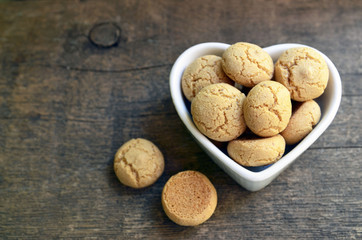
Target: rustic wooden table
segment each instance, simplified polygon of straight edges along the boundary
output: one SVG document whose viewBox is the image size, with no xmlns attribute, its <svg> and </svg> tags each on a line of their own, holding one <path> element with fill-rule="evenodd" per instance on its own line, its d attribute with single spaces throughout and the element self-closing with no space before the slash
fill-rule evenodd
<svg viewBox="0 0 362 240">
<path fill-rule="evenodd" d="M 166 1 L 66 1 L 0 1 L 0 239 L 56 239 L 60 238 L 119 239 L 362 239 L 362 132 L 361 127 L 362 107 L 362 1 L 291 1 L 287 0 L 269 1 Z M 333 123 L 314 145 L 265 189 L 255 192 L 249 192 L 238 185 L 212 161 L 196 144 L 179 119 L 171 101 L 168 80 L 170 69 L 177 56 L 192 45 L 209 41 L 232 43 L 242 41 L 251 42 L 263 47 L 286 42 L 303 43 L 319 49 L 332 59 L 341 74 L 343 89 L 341 106 Z M 162 189 L 168 178 L 177 172 L 188 169 L 199 170 L 208 176 L 217 189 L 219 201 L 214 215 L 205 223 L 196 227 L 180 227 L 169 220 L 162 209 L 160 198 Z M 148 188 L 137 190 L 122 186 L 113 172 L 113 157 L 117 149 L 126 141 L 136 137 L 147 138 L 159 146 L 165 157 L 166 165 L 164 173 L 156 183 Z"/>
</svg>

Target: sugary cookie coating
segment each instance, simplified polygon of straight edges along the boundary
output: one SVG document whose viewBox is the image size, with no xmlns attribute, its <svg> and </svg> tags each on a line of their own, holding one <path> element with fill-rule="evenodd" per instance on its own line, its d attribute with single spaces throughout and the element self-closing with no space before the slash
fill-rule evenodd
<svg viewBox="0 0 362 240">
<path fill-rule="evenodd" d="M 222 66 L 225 72 L 231 79 L 240 84 L 247 87 L 253 87 L 258 83 L 263 81 L 270 80 L 273 76 L 274 67 L 272 59 L 268 53 L 258 46 L 254 44 L 242 42 L 239 42 L 232 45 L 225 50 L 222 57 Z"/>
<path fill-rule="evenodd" d="M 214 55 L 207 55 L 198 58 L 189 65 L 185 70 L 183 74 L 181 84 L 183 92 L 186 98 L 191 101 L 202 88 L 211 84 L 220 83 L 224 83 L 233 84 L 233 81 L 229 79 L 222 69 L 221 62 L 221 57 Z"/>
<path fill-rule="evenodd" d="M 251 89 L 246 98 L 243 105 L 244 117 L 246 125 L 248 126 L 250 130 L 259 136 L 268 137 L 276 135 L 285 129 L 291 116 L 292 108 L 289 90 L 278 82 L 272 81 L 265 81 L 258 84 Z"/>
<path fill-rule="evenodd" d="M 204 87 L 196 96 L 193 100 L 191 106 L 191 111 L 194 122 L 199 131 L 211 139 L 222 142 L 232 140 L 238 137 L 245 131 L 246 127 L 243 116 L 242 105 L 245 98 L 245 95 L 236 88 L 228 84 L 222 83 L 214 84 Z"/>
<path fill-rule="evenodd" d="M 141 188 L 146 187 L 152 184 L 160 177 L 163 172 L 164 168 L 164 159 L 162 154 L 158 148 L 151 142 L 145 139 L 138 138 L 136 139 L 132 139 L 124 144 L 120 147 L 115 155 L 114 162 L 114 170 L 120 182 L 127 186 L 135 188 Z"/>
<path fill-rule="evenodd" d="M 314 126 L 319 122 L 321 115 L 321 111 L 318 103 L 313 100 L 310 100 L 302 103 L 299 103 L 294 107 L 292 115 L 288 124 L 285 130 L 281 134 L 284 138 L 287 144 L 290 145 L 294 144 L 300 141 L 312 131 Z"/>
<path fill-rule="evenodd" d="M 264 138 L 256 137 L 252 137 L 237 139 L 229 142 L 227 147 L 227 151 L 230 157 L 235 161 L 244 166 L 262 166 L 270 164 L 275 162 L 281 158 L 284 153 L 286 144 L 284 138 L 279 134 L 271 137 Z"/>
<path fill-rule="evenodd" d="M 217 192 L 213 185 L 206 176 L 199 172 L 195 171 L 183 171 L 171 177 L 164 186 L 162 193 L 162 206 L 167 216 L 174 222 L 183 226 L 195 226 L 204 222 L 210 218 L 214 212 L 217 204 Z"/>
<path fill-rule="evenodd" d="M 291 94 L 291 98 L 296 101 L 307 101 L 318 97 L 323 94 L 328 82 L 329 76 L 329 70 L 327 65 L 321 54 L 320 54 L 314 49 L 306 47 L 300 47 L 298 48 L 292 48 L 287 50 L 280 56 L 275 65 L 275 80 L 287 87 Z"/>
</svg>

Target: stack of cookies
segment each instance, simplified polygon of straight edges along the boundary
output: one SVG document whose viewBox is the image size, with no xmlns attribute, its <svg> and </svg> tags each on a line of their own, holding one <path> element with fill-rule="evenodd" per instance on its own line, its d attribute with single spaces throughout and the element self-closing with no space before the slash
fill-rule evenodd
<svg viewBox="0 0 362 240">
<path fill-rule="evenodd" d="M 199 131 L 212 140 L 218 142 L 227 142 L 227 152 L 232 159 L 244 166 L 261 166 L 273 163 L 280 159 L 284 154 L 286 145 L 293 145 L 297 143 L 310 133 L 321 117 L 321 112 L 318 103 L 313 100 L 322 95 L 327 85 L 329 77 L 329 69 L 323 57 L 314 49 L 305 47 L 293 48 L 286 51 L 281 55 L 275 64 L 269 54 L 255 44 L 240 42 L 227 47 L 222 56 L 206 55 L 195 60 L 185 69 L 182 79 L 182 89 L 185 96 L 191 103 L 191 113 L 194 122 Z"/>
</svg>

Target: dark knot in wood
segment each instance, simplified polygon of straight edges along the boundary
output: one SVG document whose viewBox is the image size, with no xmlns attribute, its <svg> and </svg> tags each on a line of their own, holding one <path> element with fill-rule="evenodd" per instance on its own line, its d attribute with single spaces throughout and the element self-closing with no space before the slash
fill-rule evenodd
<svg viewBox="0 0 362 240">
<path fill-rule="evenodd" d="M 89 39 L 95 46 L 106 48 L 116 46 L 120 40 L 121 30 L 116 24 L 112 23 L 101 23 L 93 26 L 89 33 Z"/>
</svg>

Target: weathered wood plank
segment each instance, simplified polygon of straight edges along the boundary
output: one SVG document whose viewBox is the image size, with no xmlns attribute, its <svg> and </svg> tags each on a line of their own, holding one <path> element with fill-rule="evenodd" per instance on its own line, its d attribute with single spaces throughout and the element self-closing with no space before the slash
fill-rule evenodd
<svg viewBox="0 0 362 240">
<path fill-rule="evenodd" d="M 46 174 L 42 168 L 33 172 L 20 171 L 20 166 L 14 174 L 19 181 L 13 184 L 2 198 L 9 208 L 6 226 L 7 234 L 14 236 L 20 235 L 49 237 L 60 236 L 66 237 L 97 236 L 144 238 L 171 237 L 174 233 L 182 239 L 197 233 L 198 238 L 228 236 L 228 238 L 236 238 L 240 236 L 247 238 L 264 237 L 272 239 L 285 237 L 290 238 L 301 235 L 308 239 L 324 237 L 349 238 L 361 234 L 358 225 L 361 221 L 361 188 L 359 184 L 362 170 L 358 160 L 361 153 L 360 149 L 342 149 L 338 151 L 334 149 L 315 149 L 308 151 L 299 158 L 295 164 L 265 189 L 256 193 L 249 193 L 238 186 L 225 174 L 215 167 L 210 170 L 208 159 L 201 157 L 200 169 L 208 175 L 218 191 L 219 205 L 213 217 L 200 227 L 191 229 L 175 226 L 164 214 L 159 200 L 163 185 L 171 174 L 168 170 L 155 185 L 143 190 L 132 190 L 118 183 L 109 165 L 92 162 L 88 163 L 82 154 L 72 156 L 80 160 L 84 165 L 75 164 L 68 161 L 62 163 L 58 158 L 58 166 L 54 166 L 48 156 L 31 157 L 26 159 L 31 163 L 42 162 L 49 166 Z M 25 160 L 26 156 L 16 156 L 18 161 Z M 38 223 L 46 224 L 47 228 L 40 227 Z M 8 182 L 6 175 L 3 181 Z"/>
<path fill-rule="evenodd" d="M 2 96 L 3 102 L 0 114 L 2 120 L 10 124 L 16 119 L 22 119 L 31 125 L 39 121 L 52 121 L 60 127 L 64 126 L 69 122 L 87 122 L 95 124 L 103 124 L 108 130 L 108 134 L 117 134 L 125 139 L 142 135 L 148 130 L 153 132 L 153 136 L 163 139 L 162 133 L 167 132 L 172 133 L 175 126 L 175 120 L 180 125 L 169 94 L 168 77 L 170 66 L 142 70 L 118 73 L 108 72 L 110 73 L 89 72 L 60 69 L 56 70 L 56 77 L 49 78 L 53 69 L 44 67 L 30 67 L 21 69 L 28 74 L 20 73 L 13 83 L 17 86 L 13 91 L 9 92 L 10 86 L 0 87 L 0 91 L 8 93 Z M 348 95 L 343 97 L 339 111 L 334 121 L 324 134 L 313 146 L 318 148 L 325 147 L 362 147 L 362 137 L 360 115 L 362 111 L 360 103 L 362 100 L 360 95 Z M 23 126 L 23 132 L 27 132 L 34 127 L 28 127 Z M 127 134 L 122 136 L 122 130 Z M 59 133 L 60 129 L 54 129 Z M 169 120 L 171 116 L 174 121 Z M 340 139 L 341 135 L 346 136 Z"/>
<path fill-rule="evenodd" d="M 361 73 L 361 61 L 359 52 L 354 49 L 361 49 L 355 42 L 360 36 L 359 23 L 362 17 L 358 14 L 362 9 L 362 5 L 359 1 L 329 2 L 316 3 L 312 1 L 302 1 L 298 4 L 287 1 L 272 2 L 254 1 L 230 1 L 225 8 L 224 1 L 217 1 L 209 5 L 196 1 L 192 4 L 176 1 L 169 1 L 156 4 L 137 1 L 113 1 L 107 4 L 96 1 L 75 1 L 70 4 L 60 1 L 48 1 L 28 2 L 8 2 L 2 11 L 0 32 L 3 46 L 3 56 L 12 56 L 15 61 L 47 64 L 84 69 L 117 70 L 167 64 L 171 64 L 179 54 L 187 48 L 197 43 L 211 41 L 231 43 L 242 41 L 252 42 L 263 47 L 278 43 L 293 42 L 303 43 L 315 47 L 325 53 L 332 59 L 343 74 Z M 122 31 L 122 40 L 117 48 L 100 49 L 92 45 L 88 39 L 88 34 L 92 27 L 99 22 L 113 22 L 119 26 Z M 244 13 L 239 15 L 230 15 L 229 11 L 236 9 Z M 340 56 L 348 56 L 349 64 L 345 64 L 345 58 Z"/>
<path fill-rule="evenodd" d="M 362 149 L 361 128 L 361 42 L 362 2 L 353 0 L 345 1 L 214 1 L 211 5 L 200 1 L 92 1 L 12 1 L 0 2 L 0 238 L 47 239 L 55 238 L 164 239 L 356 239 L 362 238 L 362 191 L 361 187 L 362 167 L 360 159 Z M 196 144 L 178 118 L 171 101 L 168 86 L 168 77 L 172 64 L 180 53 L 194 44 L 209 41 L 232 43 L 239 41 L 253 42 L 263 47 L 278 43 L 293 42 L 303 43 L 319 49 L 330 57 L 340 71 L 343 87 L 343 96 L 340 109 L 332 124 L 316 143 L 270 185 L 259 192 L 251 193 L 239 186 L 212 162 Z M 210 220 L 200 226 L 192 228 L 180 227 L 171 222 L 163 212 L 160 200 L 162 188 L 170 176 L 185 169 L 198 170 L 206 174 L 214 184 L 218 192 L 218 207 Z M 166 163 L 165 171 L 159 180 L 149 188 L 137 190 L 122 186 L 115 177 L 112 167 L 114 153 L 122 143 L 133 137 L 144 137 L 154 141 L 165 155 Z M 89 41 L 88 34 L 93 26 L 102 22 L 112 22 L 121 28 L 121 38 L 117 46 L 110 48 L 98 48 Z"/>
</svg>

